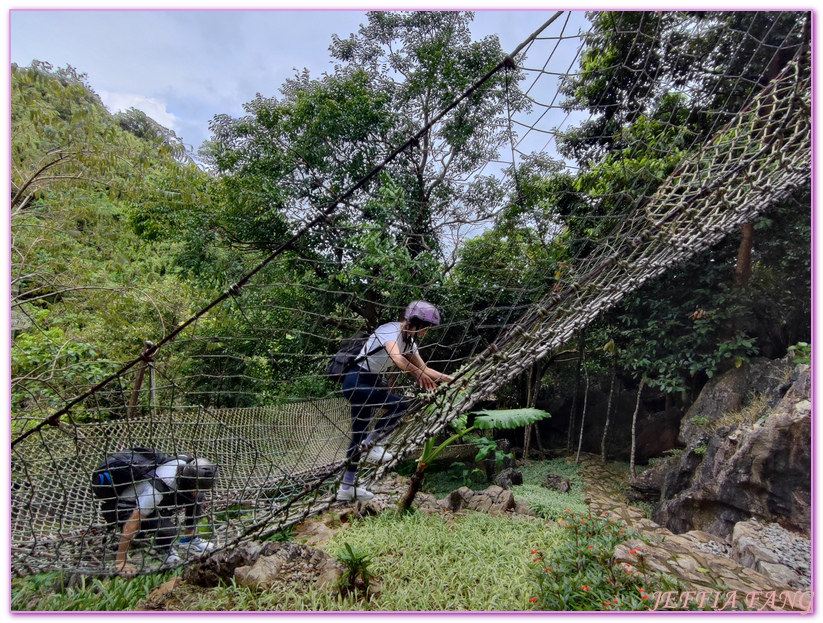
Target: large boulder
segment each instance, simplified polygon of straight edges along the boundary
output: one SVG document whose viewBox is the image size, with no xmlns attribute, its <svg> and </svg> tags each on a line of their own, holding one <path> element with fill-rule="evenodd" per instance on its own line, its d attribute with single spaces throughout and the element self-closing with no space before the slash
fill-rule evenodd
<svg viewBox="0 0 823 623">
<path fill-rule="evenodd" d="M 465 509 L 489 513 L 493 515 L 503 514 L 516 508 L 516 502 L 512 492 L 497 485 L 493 485 L 482 491 L 474 491 L 466 487 L 462 487 L 452 492 L 437 503 L 440 508 L 453 512 L 457 512 Z"/>
<path fill-rule="evenodd" d="M 787 528 L 809 535 L 811 525 L 811 412 L 810 393 L 811 379 L 809 366 L 791 367 L 787 360 L 772 362 L 759 362 L 727 373 L 708 386 L 688 413 L 681 428 L 682 441 L 688 446 L 682 455 L 655 474 L 657 481 L 648 476 L 639 488 L 654 491 L 655 486 L 659 488 L 663 502 L 654 514 L 654 520 L 675 533 L 698 529 L 724 537 L 731 536 L 735 524 L 753 517 L 765 523 L 775 522 Z M 737 418 L 729 415 L 742 413 L 754 404 L 758 409 Z"/>
</svg>

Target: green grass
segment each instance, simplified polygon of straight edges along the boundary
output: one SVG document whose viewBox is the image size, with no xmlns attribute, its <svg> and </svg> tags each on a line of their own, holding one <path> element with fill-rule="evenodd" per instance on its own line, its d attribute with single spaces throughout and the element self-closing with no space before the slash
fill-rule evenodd
<svg viewBox="0 0 823 623">
<path fill-rule="evenodd" d="M 557 519 L 563 517 L 566 512 L 579 513 L 587 512 L 588 506 L 584 503 L 583 486 L 583 481 L 579 471 L 579 466 L 564 459 L 552 459 L 554 460 L 535 462 L 524 465 L 519 468 L 523 475 L 523 485 L 514 486 L 512 490 L 516 500 L 527 502 L 531 511 L 541 517 L 548 519 Z M 563 493 L 540 486 L 549 474 L 559 475 L 570 480 L 572 484 L 571 491 Z"/>
<path fill-rule="evenodd" d="M 378 516 L 355 521 L 337 533 L 323 549 L 335 558 L 346 543 L 370 560 L 369 572 L 381 590 L 377 596 L 364 597 L 360 592 L 341 596 L 315 590 L 311 584 L 294 587 L 287 591 L 258 592 L 232 585 L 208 589 L 182 586 L 176 607 L 193 611 L 337 611 L 360 610 L 402 611 L 530 611 L 534 606 L 529 600 L 535 593 L 535 577 L 531 551 L 551 552 L 565 537 L 556 521 L 543 521 L 563 516 L 566 509 L 577 513 L 583 505 L 580 480 L 576 465 L 560 460 L 533 463 L 522 467 L 525 484 L 514 488 L 515 498 L 525 500 L 540 517 L 498 516 L 470 512 L 455 516 L 414 512 L 400 517 L 390 510 Z M 45 574 L 12 581 L 12 610 L 69 611 L 92 610 L 124 611 L 139 607 L 142 598 L 180 571 L 132 578 L 86 579 L 84 585 L 75 589 L 54 589 L 59 574 Z M 571 479 L 573 490 L 565 495 L 539 486 L 550 472 Z"/>
<path fill-rule="evenodd" d="M 309 586 L 296 587 L 288 592 L 274 591 L 259 593 L 234 585 L 215 588 L 185 606 L 187 610 L 247 611 L 252 610 L 287 611 L 513 611 L 532 609 L 529 600 L 535 589 L 530 552 L 537 547 L 550 551 L 561 530 L 540 520 L 521 517 L 494 517 L 480 513 L 469 513 L 449 519 L 417 512 L 399 516 L 388 510 L 379 516 L 358 520 L 340 532 L 322 549 L 335 558 L 346 543 L 361 555 L 368 556 L 370 578 L 381 587 L 379 595 L 366 597 L 361 594 L 335 595 L 320 592 Z"/>
<path fill-rule="evenodd" d="M 62 587 L 64 577 L 59 573 L 47 573 L 24 578 L 14 578 L 11 582 L 11 611 L 30 610 L 45 611 L 119 611 L 131 609 L 154 589 L 181 572 L 179 569 L 162 573 L 140 576 L 127 581 L 116 577 L 104 579 L 81 576 L 77 587 Z"/>
</svg>

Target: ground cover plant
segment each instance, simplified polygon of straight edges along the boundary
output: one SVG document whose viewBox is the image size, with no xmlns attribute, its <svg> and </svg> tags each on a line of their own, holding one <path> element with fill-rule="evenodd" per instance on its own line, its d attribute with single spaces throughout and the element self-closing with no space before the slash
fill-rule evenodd
<svg viewBox="0 0 823 623">
<path fill-rule="evenodd" d="M 686 590 L 675 579 L 650 570 L 646 564 L 642 545 L 632 549 L 630 554 L 635 557 L 635 564 L 615 562 L 613 554 L 616 545 L 639 536 L 627 529 L 619 521 L 593 516 L 589 513 L 574 513 L 567 509 L 565 517 L 557 521 L 564 535 L 553 543 L 550 551 L 539 547 L 532 550 L 533 572 L 537 588 L 530 600 L 535 609 L 557 611 L 647 610 L 654 601 L 651 596 L 657 592 Z"/>
</svg>

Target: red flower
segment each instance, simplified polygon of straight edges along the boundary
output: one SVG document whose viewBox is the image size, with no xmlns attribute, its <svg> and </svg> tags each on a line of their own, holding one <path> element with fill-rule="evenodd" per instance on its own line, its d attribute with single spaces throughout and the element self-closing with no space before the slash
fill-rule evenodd
<svg viewBox="0 0 823 623">
<path fill-rule="evenodd" d="M 530 602 L 532 602 L 532 603 L 536 601 L 537 601 L 538 597 L 535 596 L 535 597 L 530 598 Z"/>
<path fill-rule="evenodd" d="M 582 585 L 581 588 L 584 591 L 589 591 L 590 587 L 586 585 Z"/>
<path fill-rule="evenodd" d="M 616 597 L 614 600 L 613 598 L 613 603 L 617 604 L 618 603 L 618 599 Z"/>
<path fill-rule="evenodd" d="M 547 571 L 551 571 L 551 567 L 548 567 L 547 565 L 546 570 Z"/>
<path fill-rule="evenodd" d="M 644 590 L 645 589 L 641 587 L 640 589 L 639 587 L 639 591 L 641 594 L 645 592 Z"/>
<path fill-rule="evenodd" d="M 629 552 L 633 555 L 634 555 L 638 552 L 634 549 L 633 549 Z"/>
<path fill-rule="evenodd" d="M 588 549 L 592 549 L 594 547 L 593 545 L 589 545 L 588 548 Z"/>
<path fill-rule="evenodd" d="M 531 552 L 532 555 L 537 554 L 539 550 L 536 549 Z"/>
<path fill-rule="evenodd" d="M 646 600 L 647 598 L 648 600 L 649 596 L 645 594 L 643 596 L 642 594 L 642 599 Z"/>
</svg>

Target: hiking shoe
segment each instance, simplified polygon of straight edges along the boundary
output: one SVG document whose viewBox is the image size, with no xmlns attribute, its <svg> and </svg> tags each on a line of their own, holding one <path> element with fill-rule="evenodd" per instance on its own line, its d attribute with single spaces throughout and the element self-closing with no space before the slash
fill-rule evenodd
<svg viewBox="0 0 823 623">
<path fill-rule="evenodd" d="M 178 564 L 182 562 L 182 559 L 174 548 L 170 547 L 168 549 L 162 550 L 152 550 L 157 554 L 163 559 L 162 566 L 173 566 Z"/>
<path fill-rule="evenodd" d="M 215 549 L 215 545 L 210 541 L 205 540 L 199 537 L 193 537 L 190 541 L 180 542 L 180 546 L 188 553 L 195 553 L 200 554 L 211 551 Z"/>
<path fill-rule="evenodd" d="M 375 445 L 368 453 L 366 459 L 369 461 L 379 463 L 387 463 L 391 461 L 395 455 L 390 454 L 383 446 Z"/>
<path fill-rule="evenodd" d="M 357 500 L 366 501 L 374 498 L 374 494 L 363 488 L 357 487 L 358 488 L 350 487 L 349 489 L 345 490 L 341 487 L 338 492 L 336 497 L 337 501 L 342 501 L 347 502 Z"/>
</svg>

